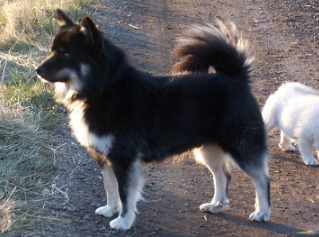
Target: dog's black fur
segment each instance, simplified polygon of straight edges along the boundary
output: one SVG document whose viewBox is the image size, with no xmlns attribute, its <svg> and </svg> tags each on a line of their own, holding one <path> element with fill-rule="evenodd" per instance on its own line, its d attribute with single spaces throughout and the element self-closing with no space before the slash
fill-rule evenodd
<svg viewBox="0 0 319 237">
<path fill-rule="evenodd" d="M 121 204 L 120 217 L 124 218 L 129 210 L 128 201 L 132 165 L 139 159 L 146 162 L 163 160 L 165 158 L 197 147 L 215 145 L 228 154 L 239 167 L 250 175 L 254 169 L 267 170 L 266 151 L 266 139 L 263 121 L 257 103 L 250 90 L 249 65 L 245 51 L 240 51 L 236 45 L 238 39 L 223 35 L 224 31 L 212 26 L 196 27 L 184 35 L 185 40 L 180 42 L 175 51 L 175 56 L 181 60 L 173 68 L 174 72 L 184 74 L 164 77 L 155 77 L 139 70 L 130 65 L 123 51 L 116 46 L 102 34 L 90 18 L 84 18 L 79 25 L 69 19 L 63 12 L 58 10 L 58 21 L 61 27 L 54 39 L 51 54 L 37 69 L 38 74 L 47 81 L 64 83 L 64 90 L 59 98 L 68 107 L 71 113 L 79 105 L 83 114 L 83 122 L 88 128 L 89 134 L 101 137 L 111 134 L 113 138 L 112 144 L 106 152 L 94 143 L 85 144 L 102 168 L 106 164 L 111 167 L 117 180 Z M 263 188 L 269 188 L 269 182 L 267 177 Z M 216 72 L 208 74 L 209 67 L 213 67 Z M 112 226 L 113 228 L 126 229 L 132 224 L 127 227 Z M 265 190 L 268 196 L 270 190 Z"/>
</svg>

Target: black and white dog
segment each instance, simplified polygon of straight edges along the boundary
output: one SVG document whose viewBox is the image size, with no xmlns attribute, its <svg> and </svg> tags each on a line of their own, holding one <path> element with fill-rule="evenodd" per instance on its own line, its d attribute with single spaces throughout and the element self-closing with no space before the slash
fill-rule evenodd
<svg viewBox="0 0 319 237">
<path fill-rule="evenodd" d="M 116 46 L 102 34 L 90 18 L 86 17 L 78 25 L 58 9 L 56 18 L 61 28 L 54 39 L 50 54 L 37 69 L 37 73 L 46 81 L 54 83 L 57 97 L 70 111 L 70 125 L 77 140 L 87 148 L 100 166 L 107 195 L 107 205 L 97 209 L 95 213 L 110 217 L 119 211 L 119 216 L 110 222 L 111 228 L 127 230 L 132 226 L 135 218 L 136 204 L 140 198 L 144 182 L 140 167 L 141 162 L 160 161 L 170 156 L 194 149 L 198 161 L 207 166 L 214 176 L 215 193 L 211 202 L 200 205 L 202 211 L 216 213 L 228 208 L 227 189 L 231 177 L 228 164 L 233 163 L 250 176 L 256 188 L 256 210 L 249 216 L 252 221 L 268 221 L 270 214 L 270 203 L 266 137 L 263 120 L 257 103 L 251 92 L 249 75 L 250 63 L 245 52 L 245 42 L 237 33 L 235 26 L 231 24 L 227 27 L 219 21 L 216 25 L 194 26 L 180 38 L 174 54 L 180 60 L 174 67 L 175 76 L 156 77 L 140 71 L 129 64 L 123 51 Z M 209 67 L 214 68 L 215 73 L 208 74 Z"/>
</svg>

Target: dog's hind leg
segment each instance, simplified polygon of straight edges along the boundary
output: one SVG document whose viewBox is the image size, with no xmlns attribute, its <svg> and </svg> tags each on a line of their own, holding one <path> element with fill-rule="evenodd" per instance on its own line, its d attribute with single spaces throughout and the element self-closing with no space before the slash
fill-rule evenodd
<svg viewBox="0 0 319 237">
<path fill-rule="evenodd" d="M 250 214 L 249 218 L 254 221 L 265 221 L 265 222 L 269 221 L 270 215 L 270 183 L 268 171 L 267 155 L 265 153 L 260 159 L 252 160 L 249 164 L 245 163 L 237 163 L 241 169 L 249 175 L 253 182 L 256 191 L 255 210 L 254 212 Z"/>
<path fill-rule="evenodd" d="M 140 167 L 140 161 L 138 160 L 133 163 L 134 164 L 122 166 L 118 164 L 113 164 L 114 171 L 117 178 L 118 183 L 118 187 L 121 203 L 121 207 L 120 212 L 118 217 L 110 222 L 110 227 L 114 229 L 122 230 L 126 230 L 131 228 L 135 219 L 135 214 L 137 211 L 136 205 L 138 201 L 142 198 L 141 194 L 144 183 L 143 176 Z"/>
<path fill-rule="evenodd" d="M 280 143 L 277 145 L 284 151 L 295 151 L 295 147 L 292 144 L 290 140 L 283 132 L 284 131 L 281 131 L 280 138 Z"/>
<path fill-rule="evenodd" d="M 317 159 L 319 160 L 319 136 L 315 136 L 314 138 L 314 142 L 317 155 Z"/>
<path fill-rule="evenodd" d="M 302 136 L 300 136 L 297 140 L 298 145 L 301 156 L 303 160 L 306 165 L 317 165 L 318 163 L 318 162 L 314 157 L 312 153 L 312 143 L 311 139 L 307 139 L 306 137 Z"/>
<path fill-rule="evenodd" d="M 229 202 L 227 198 L 227 191 L 229 183 L 231 179 L 231 175 L 228 169 L 228 160 L 229 156 L 218 146 L 204 146 L 194 150 L 195 155 L 197 161 L 203 164 L 210 170 L 213 175 L 214 179 L 215 192 L 213 197 L 210 203 L 205 203 L 200 206 L 200 210 L 205 212 L 218 213 L 223 211 L 229 208 Z"/>
<path fill-rule="evenodd" d="M 102 206 L 96 209 L 95 213 L 99 215 L 102 215 L 108 217 L 112 217 L 115 213 L 119 211 L 120 204 L 119 191 L 118 193 L 117 181 L 113 171 L 109 164 L 107 164 L 103 162 L 99 163 L 98 163 L 100 167 L 103 179 L 104 186 L 107 196 L 107 204 L 106 206 Z"/>
</svg>

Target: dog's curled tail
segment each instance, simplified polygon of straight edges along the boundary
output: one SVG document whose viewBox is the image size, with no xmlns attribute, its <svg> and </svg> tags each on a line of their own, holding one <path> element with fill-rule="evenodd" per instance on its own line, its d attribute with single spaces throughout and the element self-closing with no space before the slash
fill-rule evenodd
<svg viewBox="0 0 319 237">
<path fill-rule="evenodd" d="M 219 20 L 216 20 L 216 26 L 208 24 L 200 26 L 196 25 L 192 27 L 177 40 L 177 45 L 172 54 L 176 58 L 181 60 L 173 66 L 172 73 L 186 73 L 184 72 L 199 73 L 208 72 L 210 65 L 215 69 L 216 73 L 222 73 L 228 76 L 242 79 L 248 81 L 248 75 L 250 71 L 250 65 L 252 60 L 248 58 L 246 51 L 247 42 L 238 34 L 235 24 L 231 23 L 227 26 Z"/>
</svg>

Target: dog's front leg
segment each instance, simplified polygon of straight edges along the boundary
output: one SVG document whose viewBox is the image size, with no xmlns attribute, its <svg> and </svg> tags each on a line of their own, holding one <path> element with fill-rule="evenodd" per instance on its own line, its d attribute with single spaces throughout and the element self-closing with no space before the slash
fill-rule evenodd
<svg viewBox="0 0 319 237">
<path fill-rule="evenodd" d="M 96 209 L 95 213 L 99 215 L 102 215 L 107 217 L 111 217 L 116 213 L 119 211 L 120 203 L 117 180 L 113 171 L 109 164 L 106 164 L 103 162 L 99 163 L 98 163 L 100 167 L 103 179 L 104 187 L 106 192 L 107 198 L 107 204 L 106 206 L 102 206 Z"/>
<path fill-rule="evenodd" d="M 299 136 L 297 140 L 298 146 L 301 154 L 301 158 L 302 158 L 306 166 L 307 165 L 318 165 L 318 160 L 315 159 L 312 152 L 312 144 L 313 146 L 311 139 L 310 139 L 307 137 L 303 136 Z"/>
<path fill-rule="evenodd" d="M 118 189 L 120 197 L 121 203 L 121 207 L 120 212 L 118 217 L 110 222 L 110 227 L 114 229 L 123 230 L 130 229 L 134 222 L 136 214 L 134 213 L 137 211 L 136 206 L 137 201 L 142 198 L 141 194 L 144 182 L 142 174 L 140 167 L 140 161 L 138 160 L 131 164 L 127 165 L 113 164 L 114 172 L 118 182 Z"/>
<path fill-rule="evenodd" d="M 280 138 L 280 143 L 277 145 L 284 151 L 295 151 L 295 149 L 290 140 L 289 137 L 286 136 L 283 132 L 284 131 L 281 131 Z"/>
</svg>

